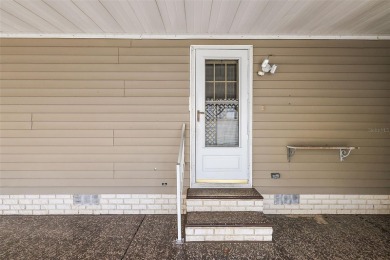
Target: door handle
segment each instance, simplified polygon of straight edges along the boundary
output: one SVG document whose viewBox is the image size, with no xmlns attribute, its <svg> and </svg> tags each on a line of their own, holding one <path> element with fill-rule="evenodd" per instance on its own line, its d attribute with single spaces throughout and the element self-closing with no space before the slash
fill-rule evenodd
<svg viewBox="0 0 390 260">
<path fill-rule="evenodd" d="M 205 112 L 201 112 L 200 110 L 197 110 L 197 120 L 199 123 L 200 119 L 200 114 L 205 114 Z"/>
</svg>

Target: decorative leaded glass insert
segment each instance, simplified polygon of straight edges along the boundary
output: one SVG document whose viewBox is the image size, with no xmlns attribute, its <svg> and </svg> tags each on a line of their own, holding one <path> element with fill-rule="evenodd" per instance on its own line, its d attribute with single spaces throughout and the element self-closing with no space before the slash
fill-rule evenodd
<svg viewBox="0 0 390 260">
<path fill-rule="evenodd" d="M 239 102 L 238 69 L 238 60 L 206 60 L 206 69 L 205 73 L 206 77 L 205 86 L 205 147 L 235 147 L 239 146 Z"/>
</svg>

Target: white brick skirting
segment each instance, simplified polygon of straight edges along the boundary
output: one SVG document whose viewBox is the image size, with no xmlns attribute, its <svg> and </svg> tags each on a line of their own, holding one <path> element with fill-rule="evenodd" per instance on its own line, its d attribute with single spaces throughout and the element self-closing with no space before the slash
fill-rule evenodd
<svg viewBox="0 0 390 260">
<path fill-rule="evenodd" d="M 287 205 L 274 204 L 274 195 L 263 195 L 264 199 L 264 213 L 267 214 L 390 214 L 390 195 L 317 195 L 313 194 L 309 195 L 305 194 L 300 196 L 299 204 Z"/>
<path fill-rule="evenodd" d="M 74 205 L 73 195 L 0 195 L 0 215 L 40 215 L 63 214 L 176 214 L 176 195 L 166 194 L 101 194 L 99 205 Z M 185 210 L 185 206 L 183 202 L 183 214 Z"/>
<path fill-rule="evenodd" d="M 68 195 L 0 195 L 0 215 L 37 215 L 60 214 L 176 214 L 176 195 L 170 194 L 104 194 L 100 195 L 100 204 L 96 205 L 73 205 L 73 195 Z M 201 205 L 197 202 L 200 205 L 189 205 L 196 211 L 205 211 L 209 208 L 216 210 L 232 210 L 259 211 L 264 206 L 264 214 L 390 214 L 390 195 L 300 195 L 300 199 L 299 204 L 289 205 L 274 205 L 274 195 L 263 195 L 264 202 L 252 201 L 256 204 L 253 205 L 246 201 L 231 201 L 232 205 L 227 205 L 228 201 L 216 205 L 210 205 L 216 202 L 204 200 Z M 185 198 L 183 198 L 183 213 L 186 212 Z"/>
<path fill-rule="evenodd" d="M 273 229 L 272 227 L 186 227 L 185 231 L 186 235 L 186 242 L 199 241 L 272 241 L 272 237 Z"/>
</svg>

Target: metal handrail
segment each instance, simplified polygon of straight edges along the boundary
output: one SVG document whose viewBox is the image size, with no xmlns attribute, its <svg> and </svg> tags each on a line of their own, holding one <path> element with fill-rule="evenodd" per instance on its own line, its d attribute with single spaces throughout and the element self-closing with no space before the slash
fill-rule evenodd
<svg viewBox="0 0 390 260">
<path fill-rule="evenodd" d="M 177 231 L 178 231 L 176 243 L 179 244 L 183 243 L 184 241 L 182 237 L 182 225 L 181 216 L 182 202 L 183 182 L 184 178 L 185 158 L 184 159 L 185 151 L 185 125 L 183 122 L 181 133 L 181 138 L 179 150 L 178 158 L 176 166 L 177 184 Z"/>
</svg>

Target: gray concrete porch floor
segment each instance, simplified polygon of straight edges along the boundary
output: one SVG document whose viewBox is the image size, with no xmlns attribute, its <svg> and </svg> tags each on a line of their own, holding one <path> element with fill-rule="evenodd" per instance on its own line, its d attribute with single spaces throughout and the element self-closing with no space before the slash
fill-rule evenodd
<svg viewBox="0 0 390 260">
<path fill-rule="evenodd" d="M 72 215 L 70 216 L 0 216 L 0 259 L 151 259 L 300 259 L 390 259 L 390 215 L 337 215 L 303 216 L 267 215 L 274 225 L 274 231 L 273 242 L 215 242 L 189 243 L 179 246 L 173 243 L 176 236 L 176 215 Z"/>
</svg>

